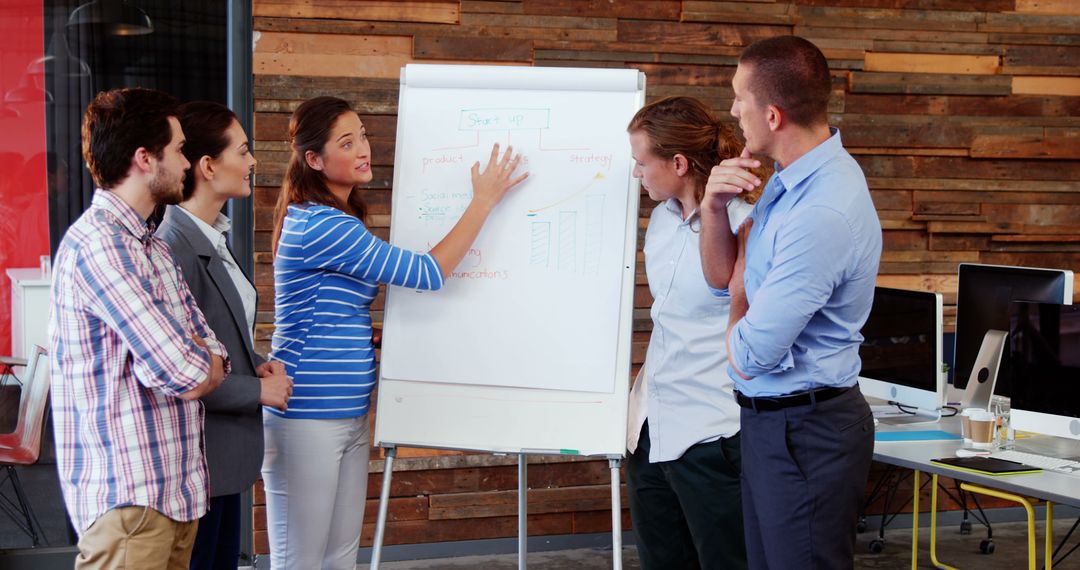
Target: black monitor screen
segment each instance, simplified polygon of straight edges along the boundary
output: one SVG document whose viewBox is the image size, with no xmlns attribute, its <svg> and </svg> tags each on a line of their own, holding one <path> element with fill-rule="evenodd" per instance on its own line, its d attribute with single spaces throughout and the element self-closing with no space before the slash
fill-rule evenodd
<svg viewBox="0 0 1080 570">
<path fill-rule="evenodd" d="M 1080 306 L 1068 305 L 1012 302 L 1009 344 L 1010 362 L 1013 379 L 1011 401 L 1012 408 L 1060 416 L 1080 417 Z"/>
<path fill-rule="evenodd" d="M 1007 331 L 1009 326 L 1010 301 L 1027 301 L 1049 303 L 1061 303 L 1065 294 L 1067 273 L 1059 270 L 972 264 L 960 264 L 957 302 L 954 370 L 953 383 L 958 388 L 965 388 L 986 332 L 992 329 Z M 1008 397 L 1011 392 L 1008 359 L 1008 351 L 1003 351 L 995 392 Z"/>
<path fill-rule="evenodd" d="M 937 309 L 936 296 L 923 292 L 877 287 L 869 316 L 861 331 L 864 337 L 859 353 L 862 363 L 860 376 L 935 392 L 940 366 L 936 353 L 936 340 L 938 329 L 936 321 Z"/>
</svg>

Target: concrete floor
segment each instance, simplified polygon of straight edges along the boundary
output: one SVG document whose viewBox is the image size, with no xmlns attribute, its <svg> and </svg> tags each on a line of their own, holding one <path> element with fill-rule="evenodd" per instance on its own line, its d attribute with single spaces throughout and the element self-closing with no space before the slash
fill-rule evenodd
<svg viewBox="0 0 1080 570">
<path fill-rule="evenodd" d="M 979 570 L 1009 570 L 1027 568 L 1026 524 L 1022 522 L 998 522 L 994 524 L 995 553 L 989 555 L 979 554 L 979 544 L 985 537 L 985 529 L 976 523 L 971 535 L 960 535 L 958 529 L 958 512 L 942 514 L 945 520 L 939 530 L 939 552 L 941 561 L 960 568 L 975 568 Z M 34 507 L 44 527 L 49 544 L 54 547 L 69 544 L 63 512 L 63 504 L 56 481 L 55 465 L 47 463 L 19 469 L 24 485 L 33 497 Z M 855 567 L 860 569 L 905 570 L 910 569 L 910 519 L 897 519 L 888 529 L 884 551 L 878 554 L 870 553 L 868 545 L 877 535 L 876 528 L 859 535 L 857 541 Z M 575 549 L 540 552 L 541 548 L 531 548 L 527 563 L 530 568 L 569 570 L 612 568 L 611 548 L 582 548 L 578 544 Z M 388 570 L 452 570 L 469 569 L 511 570 L 517 567 L 517 554 L 462 556 L 414 561 L 385 562 L 380 566 Z M 0 516 L 0 552 L 5 548 L 24 548 L 28 545 L 26 536 L 12 527 L 6 517 Z M 1076 511 L 1063 507 L 1056 513 L 1055 538 L 1060 541 L 1076 519 Z M 930 568 L 928 525 L 924 523 L 920 540 L 920 568 Z M 623 569 L 638 570 L 640 566 L 635 549 L 631 545 L 623 551 Z M 1063 570 L 1080 570 L 1080 549 L 1063 563 L 1053 567 Z M 991 515 L 993 520 L 1015 520 L 1022 515 L 1000 511 Z M 1038 526 L 1038 567 L 1042 568 L 1042 522 Z M 1080 543 L 1080 533 L 1071 538 L 1065 550 Z M 258 567 L 268 566 L 268 557 L 260 557 Z M 609 544 L 607 537 L 599 537 L 593 544 Z M 872 526 L 878 523 L 876 516 L 868 521 Z M 356 567 L 361 570 L 367 570 L 370 566 L 363 564 Z M 6 567 L 7 561 L 0 559 L 0 568 Z M 472 545 L 464 545 L 464 551 L 468 552 Z M 478 551 L 493 551 L 477 546 Z M 501 551 L 513 550 L 512 544 Z M 1042 519 L 1041 510 L 1036 518 Z"/>
<path fill-rule="evenodd" d="M 1011 570 L 1027 568 L 1026 522 L 994 523 L 995 553 L 986 555 L 979 552 L 980 543 L 985 537 L 985 529 L 976 524 L 972 534 L 960 535 L 957 525 L 942 526 L 938 532 L 938 552 L 940 561 L 959 568 L 976 568 L 980 570 Z M 867 531 L 857 539 L 855 569 L 906 570 L 911 568 L 910 558 L 911 546 L 910 534 L 895 526 L 887 531 L 885 549 L 879 554 L 870 553 L 868 547 L 871 540 L 877 537 L 876 531 Z M 536 569 L 583 570 L 612 568 L 611 549 L 585 549 L 530 553 L 527 559 L 527 567 Z M 485 556 L 467 556 L 417 561 L 384 562 L 379 567 L 388 570 L 459 570 L 463 569 L 512 570 L 517 568 L 517 554 Z M 920 551 L 919 568 L 933 569 L 929 554 L 929 529 L 923 528 L 920 535 Z M 636 570 L 641 568 L 635 549 L 631 546 L 623 549 L 623 569 Z M 1080 570 L 1080 550 L 1062 563 L 1053 565 L 1058 570 Z M 1055 536 L 1059 541 L 1073 523 L 1069 520 L 1060 519 L 1055 528 Z M 1038 524 L 1038 568 L 1043 566 L 1042 524 Z M 1064 551 L 1080 542 L 1080 538 L 1074 535 Z M 369 564 L 357 565 L 357 570 L 368 570 Z"/>
</svg>

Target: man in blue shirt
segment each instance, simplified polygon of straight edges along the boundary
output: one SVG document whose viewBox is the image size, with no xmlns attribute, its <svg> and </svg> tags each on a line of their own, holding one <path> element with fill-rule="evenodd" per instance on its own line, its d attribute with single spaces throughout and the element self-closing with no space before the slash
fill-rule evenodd
<svg viewBox="0 0 1080 570">
<path fill-rule="evenodd" d="M 852 568 L 856 523 L 873 451 L 873 419 L 858 386 L 860 330 L 870 310 L 882 246 L 880 225 L 861 169 L 841 145 L 840 133 L 827 125 L 827 106 L 831 88 L 828 65 L 821 51 L 803 38 L 788 36 L 758 41 L 744 50 L 732 82 L 735 97 L 731 111 L 745 135 L 748 151 L 713 168 L 703 203 L 702 259 L 707 281 L 716 289 L 728 288 L 732 299 L 728 337 L 729 368 L 742 412 L 744 520 L 750 568 Z M 775 172 L 736 242 L 725 224 L 719 222 L 723 204 L 733 195 L 762 184 L 749 170 L 759 164 L 749 153 L 768 156 L 775 161 Z"/>
</svg>

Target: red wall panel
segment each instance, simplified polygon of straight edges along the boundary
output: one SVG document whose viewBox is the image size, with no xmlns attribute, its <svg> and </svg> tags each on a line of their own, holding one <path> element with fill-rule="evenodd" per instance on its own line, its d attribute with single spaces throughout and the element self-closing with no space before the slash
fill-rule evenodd
<svg viewBox="0 0 1080 570">
<path fill-rule="evenodd" d="M 9 268 L 39 267 L 39 257 L 49 253 L 45 126 L 45 106 L 48 95 L 44 89 L 43 3 L 39 0 L 4 0 L 4 6 L 0 13 L 0 145 L 0 354 L 10 354 L 11 282 L 4 271 Z"/>
</svg>

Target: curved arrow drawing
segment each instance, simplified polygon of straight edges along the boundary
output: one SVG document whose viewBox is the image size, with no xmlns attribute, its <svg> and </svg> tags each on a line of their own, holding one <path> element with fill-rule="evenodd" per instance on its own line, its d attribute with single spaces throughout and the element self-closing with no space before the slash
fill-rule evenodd
<svg viewBox="0 0 1080 570">
<path fill-rule="evenodd" d="M 604 174 L 601 172 L 597 172 L 595 176 L 582 188 L 566 197 L 546 206 L 530 209 L 527 210 L 527 215 L 532 216 L 539 212 L 559 205 L 577 197 L 582 194 L 588 191 L 596 182 L 605 178 Z"/>
</svg>

